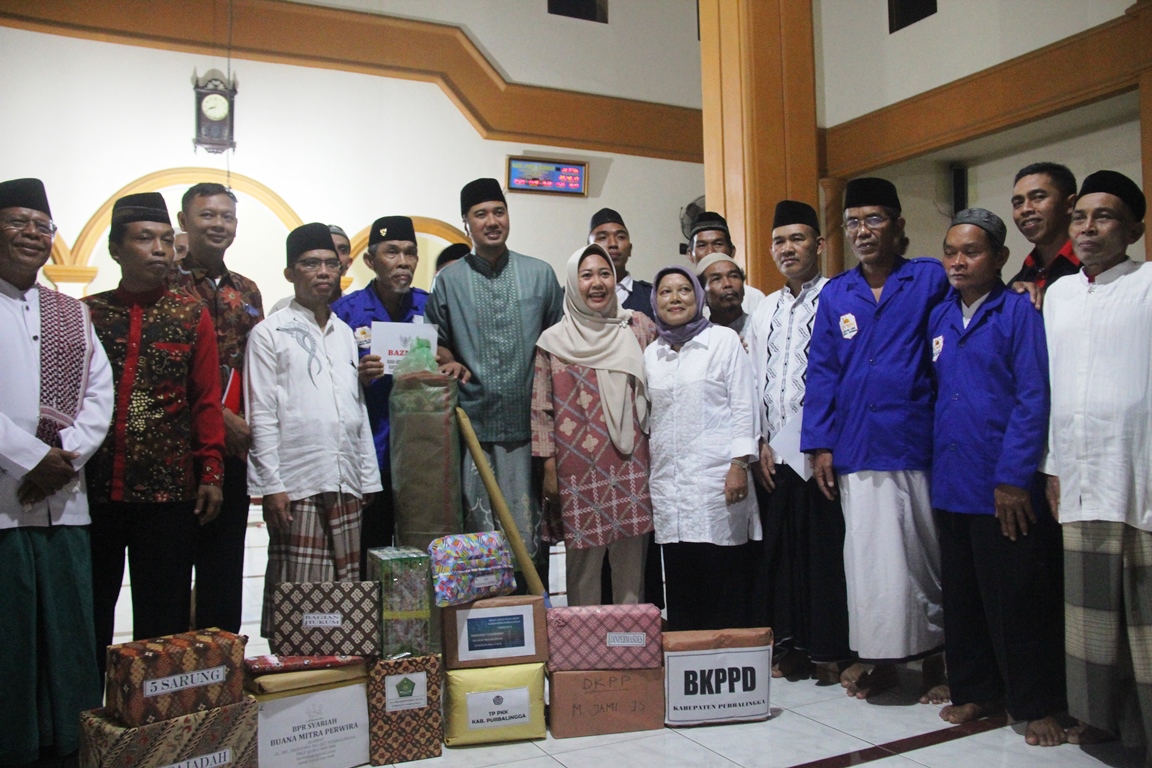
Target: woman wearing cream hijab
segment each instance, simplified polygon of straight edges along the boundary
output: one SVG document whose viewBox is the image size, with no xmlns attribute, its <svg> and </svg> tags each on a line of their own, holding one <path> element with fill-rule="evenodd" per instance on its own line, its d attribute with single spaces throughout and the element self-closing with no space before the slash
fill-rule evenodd
<svg viewBox="0 0 1152 768">
<path fill-rule="evenodd" d="M 619 308 L 616 297 L 614 268 L 606 251 L 596 243 L 580 247 L 567 261 L 564 319 L 544 332 L 537 343 L 532 406 L 533 455 L 544 458 L 544 502 L 554 511 L 557 506 L 566 550 L 568 605 L 592 605 L 601 602 L 601 568 L 606 553 L 612 567 L 613 603 L 636 603 L 642 600 L 645 542 L 653 526 L 648 484 L 649 458 L 647 431 L 648 401 L 642 349 L 657 336 L 654 324 L 642 314 Z"/>
</svg>

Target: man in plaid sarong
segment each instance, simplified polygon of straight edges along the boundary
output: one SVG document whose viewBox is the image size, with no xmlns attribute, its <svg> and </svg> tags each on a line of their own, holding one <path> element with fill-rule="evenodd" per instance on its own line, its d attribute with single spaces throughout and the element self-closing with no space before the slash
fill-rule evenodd
<svg viewBox="0 0 1152 768">
<path fill-rule="evenodd" d="M 1067 734 L 1072 743 L 1091 743 L 1119 734 L 1128 746 L 1152 746 L 1152 265 L 1133 261 L 1125 252 L 1144 232 L 1145 197 L 1133 181 L 1114 171 L 1100 171 L 1085 178 L 1074 207 L 1070 235 L 1084 270 L 1049 287 L 1044 307 L 1052 389 L 1049 454 L 1042 470 L 1049 475 L 1048 499 L 1064 528 L 1066 659 L 1069 712 L 1081 722 Z"/>
<path fill-rule="evenodd" d="M 342 268 L 327 225 L 316 223 L 301 226 L 288 235 L 286 278 L 295 285 L 295 297 L 286 308 L 272 314 L 251 331 L 246 355 L 245 384 L 253 442 L 247 463 L 250 493 L 263 496 L 264 518 L 269 527 L 270 541 L 261 632 L 271 637 L 272 597 L 278 582 L 305 583 L 360 580 L 359 546 L 361 509 L 382 486 L 364 398 L 357 375 L 358 352 L 352 329 L 329 310 L 329 300 Z"/>
</svg>

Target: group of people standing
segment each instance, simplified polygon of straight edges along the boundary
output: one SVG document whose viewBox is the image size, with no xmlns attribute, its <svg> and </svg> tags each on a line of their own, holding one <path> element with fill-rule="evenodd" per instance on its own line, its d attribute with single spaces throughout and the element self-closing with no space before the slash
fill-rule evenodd
<svg viewBox="0 0 1152 768">
<path fill-rule="evenodd" d="M 1027 742 L 1046 745 L 1119 736 L 1152 744 L 1152 647 L 1143 630 L 1152 600 L 1143 578 L 1152 561 L 1149 447 L 1152 430 L 1152 274 L 1125 252 L 1143 234 L 1144 195 L 1126 176 L 1102 170 L 1077 183 L 1064 166 L 1042 163 L 1021 170 L 1012 196 L 1013 220 L 1035 247 L 1021 274 L 1004 284 L 1006 225 L 988 210 L 958 212 L 944 236 L 941 258 L 908 258 L 898 190 L 882 178 L 850 181 L 841 223 L 860 265 L 830 279 L 819 273 L 824 241 L 816 212 L 804 202 L 781 200 L 774 212 L 771 255 L 786 284 L 768 297 L 747 285 L 724 217 L 704 212 L 693 225 L 688 264 L 664 266 L 648 284 L 627 271 L 633 243 L 620 213 L 602 208 L 565 265 L 563 290 L 549 264 L 510 250 L 508 204 L 496 179 L 477 179 L 460 190 L 460 213 L 472 244 L 442 253 L 431 293 L 411 286 L 420 255 L 411 219 L 385 215 L 371 224 L 365 261 L 375 276 L 366 288 L 342 296 L 340 284 L 352 254 L 340 227 L 307 223 L 288 234 L 284 274 L 294 293 L 265 318 L 259 289 L 223 261 L 236 235 L 236 197 L 220 184 L 196 184 L 184 195 L 177 217 L 188 243 L 176 264 L 177 235 L 160 194 L 130 194 L 114 204 L 108 249 L 123 273 L 119 288 L 77 301 L 35 284 L 56 233 L 44 186 L 32 178 L 0 183 L 0 307 L 10 327 L 0 338 L 0 578 L 10 695 L 0 702 L 0 763 L 21 763 L 77 748 L 77 712 L 100 703 L 99 676 L 128 552 L 136 638 L 211 626 L 239 630 L 243 541 L 250 496 L 261 496 L 270 539 L 263 628 L 277 582 L 358 580 L 367 548 L 391 544 L 394 529 L 387 401 L 393 380 L 372 350 L 372 322 L 436 324 L 438 370 L 459 380 L 459 395 L 531 556 L 546 574 L 550 543 L 565 543 L 569 605 L 650 601 L 666 606 L 670 630 L 772 625 L 777 642 L 775 675 L 821 675 L 863 699 L 898 683 L 896 664 L 920 661 L 924 702 L 946 702 L 940 716 L 961 723 L 1003 708 L 1027 722 Z M 466 455 L 462 480 L 465 530 L 492 530 L 497 524 L 475 463 Z M 1067 733 L 1059 717 L 1066 711 L 1079 720 Z"/>
</svg>

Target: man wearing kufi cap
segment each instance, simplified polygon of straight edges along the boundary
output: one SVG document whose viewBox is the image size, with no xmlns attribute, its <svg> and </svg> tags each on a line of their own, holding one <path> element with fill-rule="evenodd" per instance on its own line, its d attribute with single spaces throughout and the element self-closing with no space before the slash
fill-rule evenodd
<svg viewBox="0 0 1152 768">
<path fill-rule="evenodd" d="M 722 253 L 734 259 L 736 254 L 736 247 L 732 241 L 726 219 L 718 213 L 705 210 L 696 217 L 691 231 L 688 255 L 689 261 L 695 266 L 706 256 L 713 253 Z M 746 285 L 742 305 L 745 312 L 750 316 L 764 299 L 764 293 L 753 286 Z M 709 315 L 709 310 L 705 309 L 705 315 Z"/>
<path fill-rule="evenodd" d="M 726 254 L 717 252 L 708 255 L 695 264 L 694 270 L 705 292 L 705 300 L 710 319 L 714 324 L 725 326 L 737 332 L 745 343 L 745 327 L 749 316 L 742 307 L 745 294 L 744 271 L 737 262 Z"/>
<path fill-rule="evenodd" d="M 263 515 L 270 533 L 261 628 L 262 636 L 272 637 L 275 587 L 280 583 L 360 581 L 360 513 L 383 488 L 365 398 L 358 376 L 359 355 L 352 329 L 329 307 L 333 288 L 339 281 L 342 267 L 327 225 L 316 222 L 297 227 L 287 236 L 285 278 L 294 285 L 294 298 L 286 308 L 271 314 L 253 329 L 247 344 L 244 384 L 253 439 L 248 456 L 248 487 L 253 495 L 262 496 Z"/>
<path fill-rule="evenodd" d="M 1127 249 L 1144 235 L 1145 195 L 1129 177 L 1106 169 L 1084 178 L 1073 211 L 1070 235 L 1083 271 L 1051 285 L 1045 297 L 1044 316 L 1050 363 L 1052 402 L 1047 455 L 1042 471 L 1048 475 L 1049 499 L 1063 528 L 1068 709 L 1082 724 L 1069 732 L 1069 741 L 1085 744 L 1117 733 L 1128 744 L 1143 743 L 1152 757 L 1152 266 L 1127 256 Z"/>
<path fill-rule="evenodd" d="M 86 466 L 108 433 L 114 394 L 111 369 L 82 302 L 37 284 L 37 273 L 50 257 L 55 229 L 43 184 L 36 178 L 0 182 L 0 312 L 4 329 L 0 336 L 0 520 L 0 641 L 4 650 L 0 666 L 6 694 L 0 698 L 0 765 L 24 764 L 77 751 L 80 712 L 100 705 L 102 694 L 94 639 Z"/>
<path fill-rule="evenodd" d="M 333 312 L 353 329 L 359 356 L 359 378 L 365 390 L 367 406 L 383 488 L 363 514 L 361 544 L 361 567 L 364 572 L 368 549 L 392 545 L 395 527 L 390 456 L 389 398 L 394 377 L 385 374 L 384 364 L 380 356 L 372 354 L 372 323 L 423 323 L 428 293 L 412 285 L 419 260 L 417 240 L 412 220 L 404 216 L 385 216 L 374 221 L 370 228 L 368 248 L 363 261 L 376 275 L 367 287 L 342 297 L 332 305 Z"/>
<path fill-rule="evenodd" d="M 125 551 L 131 575 L 134 640 L 186 631 L 188 627 L 196 530 L 218 515 L 222 497 L 224 435 L 216 338 L 210 315 L 200 300 L 168 288 L 174 233 L 164 199 L 158 192 L 124 196 L 114 203 L 108 244 L 111 257 L 120 267 L 121 279 L 117 289 L 85 297 L 94 327 L 108 354 L 115 382 L 116 402 L 110 435 L 87 468 L 92 520 L 93 580 L 97 653 L 103 670 L 104 648 L 112 643 L 116 605 L 123 581 Z"/>
<path fill-rule="evenodd" d="M 975 208 L 956 213 L 943 243 L 943 263 L 953 289 L 930 314 L 929 333 L 937 390 L 931 492 L 939 528 L 945 633 L 951 704 L 942 708 L 939 716 L 950 723 L 970 722 L 1005 707 L 1014 719 L 1028 721 L 1025 734 L 1028 744 L 1054 746 L 1065 742 L 1065 732 L 1054 716 L 1066 710 L 1063 651 L 1062 552 L 1060 527 L 1043 503 L 1044 478 L 1036 473 L 1046 442 L 1049 403 L 1047 354 L 1042 318 L 1027 296 L 1006 290 L 999 273 L 1008 257 L 1005 223 L 991 211 Z"/>
<path fill-rule="evenodd" d="M 533 473 L 530 417 L 536 341 L 543 330 L 560 321 L 563 314 L 563 294 L 550 264 L 509 250 L 506 244 L 509 231 L 508 209 L 498 181 L 482 177 L 463 186 L 460 197 L 462 219 L 473 244 L 472 252 L 439 273 L 426 307 L 427 319 L 437 325 L 441 345 L 471 373 L 471 380 L 461 380 L 459 400 L 473 425 L 528 550 L 546 575 L 548 548 L 539 541 L 540 501 Z M 465 529 L 469 531 L 495 530 L 496 526 L 488 496 L 470 455 L 464 454 Z"/>
<path fill-rule="evenodd" d="M 925 700 L 941 699 L 943 629 L 941 611 L 939 547 L 929 491 L 932 445 L 933 395 L 930 352 L 925 342 L 929 313 L 946 294 L 948 283 L 939 259 L 901 257 L 906 241 L 899 197 L 893 183 L 876 177 L 851 180 L 846 187 L 843 225 L 860 265 L 831 279 L 820 294 L 809 354 L 801 449 L 812 456 L 815 479 L 828 499 L 840 494 L 846 527 L 845 560 L 851 648 L 876 667 L 869 672 L 857 664 L 842 673 L 842 682 L 849 694 L 863 698 L 898 682 L 895 664 L 924 657 Z"/>
<path fill-rule="evenodd" d="M 230 189 L 216 182 L 203 182 L 192 185 L 183 195 L 177 221 L 188 237 L 188 254 L 172 285 L 203 301 L 209 312 L 216 332 L 225 434 L 223 501 L 218 518 L 196 530 L 195 576 L 196 588 L 194 613 L 196 628 L 218 627 L 235 633 L 240 631 L 244 577 L 245 541 L 251 499 L 246 486 L 247 468 L 245 458 L 251 439 L 241 390 L 245 349 L 249 332 L 264 317 L 262 297 L 256 283 L 226 266 L 225 259 L 238 231 L 237 196 Z"/>
<path fill-rule="evenodd" d="M 761 409 L 760 462 L 755 466 L 764 536 L 753 574 L 753 625 L 774 627 L 774 674 L 788 677 L 815 662 L 821 666 L 818 677 L 838 680 L 840 669 L 854 658 L 848 643 L 848 624 L 843 565 L 844 522 L 838 499 L 826 499 L 816 486 L 806 457 L 799 451 L 807 366 L 813 322 L 821 292 L 828 281 L 819 271 L 824 243 L 816 211 L 805 202 L 781 200 L 775 208 L 772 233 L 772 258 L 787 283 L 763 301 L 747 323 L 746 343 L 754 365 Z"/>
<path fill-rule="evenodd" d="M 630 234 L 620 214 L 615 210 L 608 208 L 602 208 L 593 215 L 590 221 L 589 243 L 596 243 L 605 248 L 611 258 L 616 274 L 616 294 L 619 305 L 626 309 L 641 312 L 653 320 L 654 316 L 651 304 L 652 283 L 636 279 L 628 272 L 627 264 L 631 256 L 633 246 Z"/>
</svg>

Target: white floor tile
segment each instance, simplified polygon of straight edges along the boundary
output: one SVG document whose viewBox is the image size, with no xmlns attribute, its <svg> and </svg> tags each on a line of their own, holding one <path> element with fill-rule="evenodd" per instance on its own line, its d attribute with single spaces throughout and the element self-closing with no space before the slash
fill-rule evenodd
<svg viewBox="0 0 1152 768">
<path fill-rule="evenodd" d="M 749 768 L 781 768 L 805 763 L 870 747 L 869 743 L 792 712 L 782 711 L 770 720 L 756 723 L 684 729 L 678 731 L 685 737 L 708 748 L 737 764 Z"/>
<path fill-rule="evenodd" d="M 520 768 L 536 768 L 532 765 L 525 765 L 524 761 L 548 760 L 539 765 L 557 765 L 532 742 L 513 742 L 494 745 L 481 745 L 452 748 L 444 747 L 443 754 L 439 757 L 401 765 L 417 765 L 421 768 L 428 766 L 432 768 L 483 768 L 487 766 L 500 766 L 513 763 Z"/>
<path fill-rule="evenodd" d="M 845 695 L 832 700 L 796 707 L 792 711 L 855 737 L 877 745 L 945 728 L 952 726 L 939 718 L 940 707 L 915 703 L 903 705 L 887 705 L 858 700 Z"/>
<path fill-rule="evenodd" d="M 817 685 L 814 679 L 791 681 L 784 678 L 773 678 L 770 685 L 770 706 L 791 709 L 809 704 L 842 698 L 848 698 L 845 689 L 838 684 L 828 685 Z"/>
<path fill-rule="evenodd" d="M 560 739 L 554 739 L 550 732 L 545 741 L 535 743 L 545 752 L 552 755 L 603 746 L 647 737 L 659 732 L 654 730 L 624 733 Z"/>
<path fill-rule="evenodd" d="M 641 738 L 553 755 L 555 759 L 569 768 L 656 768 L 666 766 L 697 766 L 701 768 L 729 768 L 735 764 L 723 757 L 674 731 L 666 729 Z"/>
<path fill-rule="evenodd" d="M 970 736 L 906 753 L 908 758 L 931 768 L 1081 768 L 1106 765 L 1116 768 L 1137 768 L 1143 765 L 1142 755 L 1135 751 L 1126 751 L 1117 742 L 1083 749 L 1079 746 L 1067 744 L 1052 748 L 1030 747 L 1024 741 L 1022 724 Z"/>
</svg>

